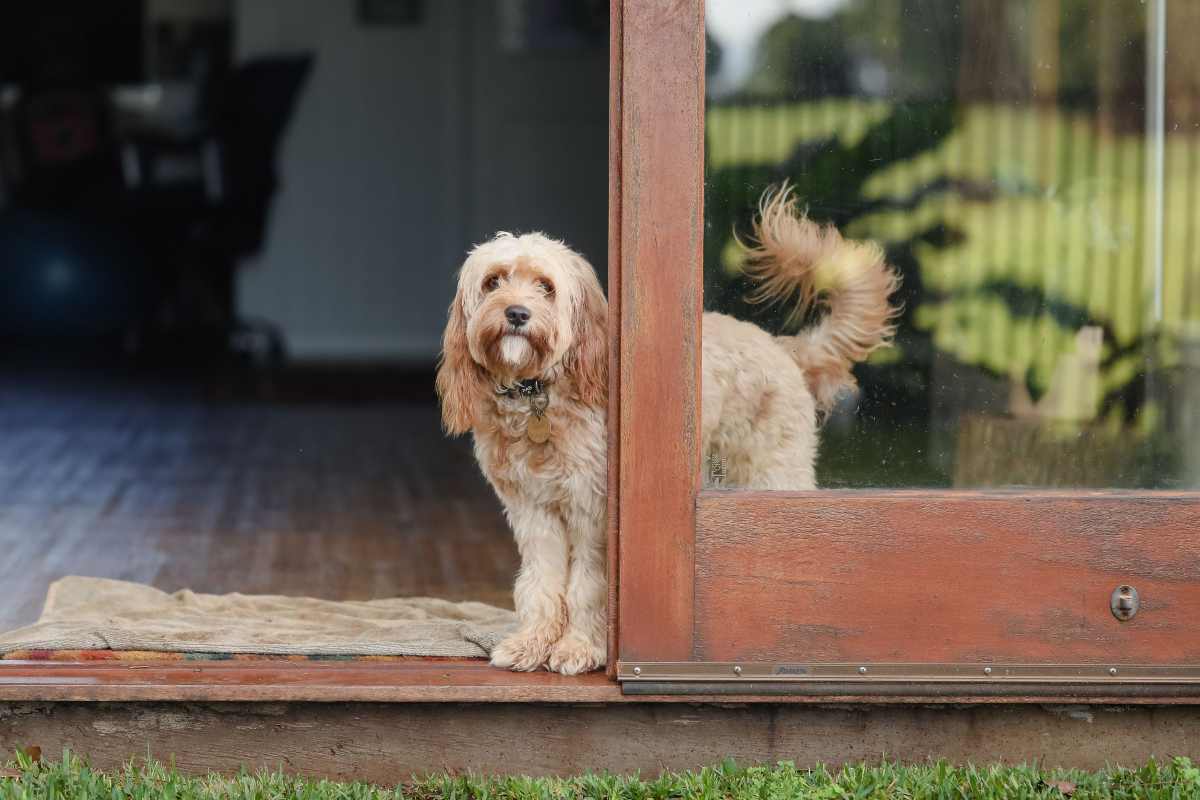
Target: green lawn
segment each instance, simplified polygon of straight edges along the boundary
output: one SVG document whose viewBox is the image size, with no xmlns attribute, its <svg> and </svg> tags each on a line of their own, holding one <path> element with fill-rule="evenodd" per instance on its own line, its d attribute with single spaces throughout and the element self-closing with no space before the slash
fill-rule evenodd
<svg viewBox="0 0 1200 800">
<path fill-rule="evenodd" d="M 147 798 L 222 798 L 324 800 L 363 798 L 491 798 L 498 800 L 531 798 L 617 798 L 665 800 L 672 798 L 710 798 L 714 800 L 809 798 L 1024 798 L 1200 798 L 1200 769 L 1184 758 L 1132 768 L 1112 768 L 1097 772 L 1043 770 L 1036 767 L 953 767 L 941 763 L 906 767 L 890 764 L 849 766 L 840 770 L 800 770 L 790 765 L 743 768 L 728 764 L 692 772 L 649 778 L 591 775 L 562 779 L 535 779 L 519 777 L 440 776 L 395 787 L 301 779 L 275 773 L 189 778 L 157 763 L 110 773 L 94 771 L 69 753 L 60 762 L 11 764 L 0 779 L 0 799 Z"/>
</svg>

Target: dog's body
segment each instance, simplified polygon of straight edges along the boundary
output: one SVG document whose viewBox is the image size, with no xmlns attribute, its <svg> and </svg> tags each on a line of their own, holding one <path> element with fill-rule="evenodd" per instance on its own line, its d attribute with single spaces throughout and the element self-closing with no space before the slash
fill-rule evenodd
<svg viewBox="0 0 1200 800">
<path fill-rule="evenodd" d="M 890 340 L 897 311 L 888 301 L 899 285 L 877 244 L 844 240 L 835 229 L 821 227 L 799 214 L 786 187 L 778 192 L 764 195 L 754 233 L 756 245 L 747 248 L 746 274 L 758 285 L 750 300 L 762 303 L 794 303 L 789 319 L 797 322 L 819 297 L 827 309 L 820 321 L 792 336 L 773 336 L 752 324 L 722 314 L 706 313 L 703 318 L 702 371 L 702 443 L 706 456 L 722 461 L 726 484 L 750 489 L 805 490 L 814 488 L 819 416 L 831 411 L 840 395 L 855 385 L 851 367 Z"/>
<path fill-rule="evenodd" d="M 566 376 L 553 384 L 551 405 L 547 410 L 556 431 L 546 443 L 531 442 L 526 435 L 531 416 L 525 399 L 494 396 L 496 426 L 475 431 L 475 453 L 483 472 L 501 499 L 523 561 L 514 589 L 517 613 L 524 624 L 536 619 L 526 635 L 507 639 L 491 654 L 494 665 L 528 671 L 545 665 L 554 671 L 575 675 L 605 664 L 606 636 L 606 418 L 604 406 L 580 403 L 577 391 Z"/>
<path fill-rule="evenodd" d="M 473 432 L 477 461 L 505 507 L 523 561 L 513 594 L 521 627 L 492 653 L 494 665 L 520 670 L 549 669 L 571 675 L 603 666 L 606 656 L 606 513 L 607 305 L 593 269 L 576 252 L 540 234 L 502 235 L 473 249 L 463 266 L 445 337 L 437 383 L 448 433 Z M 822 294 L 829 309 L 821 321 L 795 336 L 774 337 L 754 325 L 712 312 L 703 316 L 702 389 L 702 445 L 705 453 L 723 461 L 727 484 L 762 489 L 813 489 L 819 414 L 830 409 L 840 392 L 854 383 L 849 368 L 888 340 L 894 310 L 887 302 L 897 283 L 876 246 L 849 242 L 799 216 L 786 189 L 764 197 L 747 271 L 760 287 L 753 299 L 768 303 L 796 298 L 797 316 Z"/>
</svg>

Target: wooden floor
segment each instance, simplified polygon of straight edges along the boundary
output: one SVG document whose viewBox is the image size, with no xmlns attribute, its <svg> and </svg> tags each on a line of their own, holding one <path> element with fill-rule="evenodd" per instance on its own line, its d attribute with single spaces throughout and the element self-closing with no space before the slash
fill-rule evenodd
<svg viewBox="0 0 1200 800">
<path fill-rule="evenodd" d="M 511 607 L 511 583 L 518 557 L 497 503 L 475 465 L 468 442 L 443 438 L 432 394 L 432 375 L 410 375 L 407 387 L 380 402 L 356 381 L 351 404 L 337 390 L 338 374 L 323 375 L 316 402 L 312 391 L 282 392 L 285 399 L 268 402 L 244 396 L 214 400 L 212 386 L 190 382 L 0 371 L 0 630 L 35 621 L 50 581 L 71 573 L 146 582 L 166 590 L 294 594 L 336 599 L 421 595 L 480 600 Z"/>
</svg>

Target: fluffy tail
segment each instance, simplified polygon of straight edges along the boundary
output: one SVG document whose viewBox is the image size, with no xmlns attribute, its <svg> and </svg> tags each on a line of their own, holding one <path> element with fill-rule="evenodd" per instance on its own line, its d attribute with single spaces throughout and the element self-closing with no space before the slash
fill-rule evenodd
<svg viewBox="0 0 1200 800">
<path fill-rule="evenodd" d="M 856 385 L 850 367 L 891 340 L 899 309 L 888 302 L 900 283 L 897 275 L 886 265 L 881 247 L 873 243 L 846 241 L 833 226 L 822 226 L 808 219 L 796 206 L 796 201 L 786 181 L 781 187 L 764 192 L 754 224 L 754 242 L 743 246 L 747 252 L 746 274 L 757 284 L 747 299 L 756 303 L 793 303 L 787 322 L 796 325 L 814 304 L 827 309 L 818 322 L 794 335 L 778 339 L 804 371 L 820 411 L 830 411 L 840 394 Z"/>
</svg>

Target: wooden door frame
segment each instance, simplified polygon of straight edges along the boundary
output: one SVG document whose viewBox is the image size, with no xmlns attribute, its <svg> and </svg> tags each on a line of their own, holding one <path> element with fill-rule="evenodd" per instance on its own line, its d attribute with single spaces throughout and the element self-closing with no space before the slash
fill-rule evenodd
<svg viewBox="0 0 1200 800">
<path fill-rule="evenodd" d="M 612 575 L 610 665 L 626 692 L 759 695 L 891 697 L 1074 699 L 1150 698 L 1166 702 L 1200 702 L 1200 659 L 1193 648 L 1168 648 L 1146 663 L 1098 659 L 1087 648 L 1064 643 L 1061 658 L 1028 664 L 969 660 L 970 649 L 946 647 L 958 656 L 936 664 L 869 662 L 806 664 L 807 677 L 799 678 L 779 662 L 770 640 L 748 647 L 731 632 L 739 619 L 714 619 L 696 576 L 713 571 L 709 560 L 744 557 L 747 539 L 762 534 L 782 548 L 790 533 L 823 519 L 826 529 L 862 534 L 863 547 L 871 546 L 865 520 L 886 519 L 893 533 L 932 531 L 931 537 L 913 539 L 933 553 L 952 533 L 946 513 L 966 515 L 995 546 L 1039 547 L 1018 524 L 1037 529 L 1060 556 L 1097 526 L 1118 536 L 1134 531 L 1133 571 L 1157 589 L 1176 581 L 1200 602 L 1200 575 L 1184 567 L 1171 574 L 1155 561 L 1154 536 L 1178 548 L 1200 524 L 1200 492 L 1065 492 L 859 491 L 786 494 L 702 491 L 699 431 L 699 383 L 703 272 L 705 41 L 704 0 L 614 0 L 612 12 L 612 69 L 610 255 L 611 394 L 610 425 L 610 566 Z M 793 593 L 789 605 L 772 605 L 766 597 L 762 613 L 737 614 L 742 623 L 770 627 L 804 602 Z M 1125 566 L 1111 554 L 1107 561 L 1093 556 L 1081 576 L 1090 581 L 1118 580 Z M 1186 610 L 1177 609 L 1163 618 L 1172 632 L 1187 631 Z M 761 656 L 751 662 L 730 660 L 741 647 Z M 1019 597 L 997 602 L 999 611 L 1019 611 Z M 1138 645 L 1166 640 L 1139 634 Z M 1056 590 L 1068 590 L 1067 577 L 1058 576 Z M 982 555 L 1004 555 L 984 546 Z M 843 592 L 837 601 L 855 602 Z"/>
<path fill-rule="evenodd" d="M 681 661 L 691 657 L 693 553 L 696 493 L 699 488 L 699 337 L 702 306 L 703 143 L 704 83 L 703 3 L 698 0 L 611 2 L 610 222 L 609 285 L 610 310 L 609 505 L 610 587 L 610 674 L 615 675 L 617 653 L 627 660 L 651 656 Z"/>
</svg>

